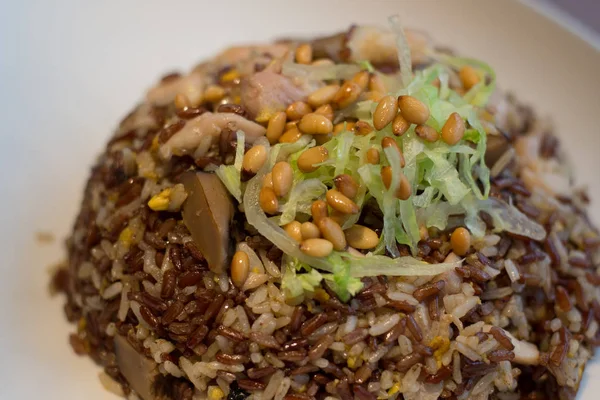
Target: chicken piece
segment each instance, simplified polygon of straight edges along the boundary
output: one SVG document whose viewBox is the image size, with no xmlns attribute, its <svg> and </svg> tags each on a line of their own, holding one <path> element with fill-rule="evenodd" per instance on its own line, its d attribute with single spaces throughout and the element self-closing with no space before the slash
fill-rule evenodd
<svg viewBox="0 0 600 400">
<path fill-rule="evenodd" d="M 265 70 L 250 76 L 242 81 L 241 86 L 241 102 L 252 118 L 262 122 L 266 121 L 276 112 L 285 110 L 291 103 L 304 99 L 308 93 L 290 79 L 271 70 Z"/>
<path fill-rule="evenodd" d="M 150 104 L 157 106 L 166 106 L 174 100 L 177 94 L 184 94 L 190 102 L 190 106 L 195 107 L 201 103 L 204 89 L 207 84 L 207 79 L 205 75 L 199 71 L 195 71 L 188 75 L 175 78 L 162 82 L 152 88 L 147 92 L 146 99 Z"/>
<path fill-rule="evenodd" d="M 179 156 L 186 155 L 192 155 L 196 158 L 204 156 L 212 145 L 218 143 L 219 137 L 222 131 L 227 128 L 233 131 L 242 130 L 245 134 L 246 143 L 252 143 L 259 138 L 265 135 L 266 131 L 264 127 L 241 116 L 233 113 L 215 113 L 207 112 L 187 122 L 185 126 L 160 147 L 159 152 L 163 159 L 168 159 L 173 155 Z"/>
</svg>

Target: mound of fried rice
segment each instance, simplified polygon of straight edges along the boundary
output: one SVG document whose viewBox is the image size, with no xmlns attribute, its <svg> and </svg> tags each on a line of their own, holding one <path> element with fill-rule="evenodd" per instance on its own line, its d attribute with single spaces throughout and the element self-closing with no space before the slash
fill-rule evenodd
<svg viewBox="0 0 600 400">
<path fill-rule="evenodd" d="M 600 236 L 586 215 L 587 194 L 573 185 L 568 165 L 550 124 L 511 96 L 496 90 L 493 70 L 482 63 L 434 46 L 426 35 L 394 24 L 391 30 L 356 25 L 338 35 L 306 41 L 283 40 L 273 44 L 230 48 L 186 74 L 172 73 L 161 79 L 119 125 L 92 170 L 69 242 L 67 263 L 54 275 L 53 286 L 66 294 L 65 315 L 78 328 L 69 338 L 75 353 L 89 356 L 104 369 L 99 378 L 107 389 L 131 400 L 252 399 L 260 400 L 507 399 L 574 398 L 599 336 Z M 409 111 L 410 100 L 417 104 L 425 119 Z"/>
</svg>

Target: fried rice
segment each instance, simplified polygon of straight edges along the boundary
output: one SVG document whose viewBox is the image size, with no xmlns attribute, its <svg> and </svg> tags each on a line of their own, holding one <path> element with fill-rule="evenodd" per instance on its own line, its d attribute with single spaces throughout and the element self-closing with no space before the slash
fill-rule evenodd
<svg viewBox="0 0 600 400">
<path fill-rule="evenodd" d="M 104 368 L 99 378 L 106 388 L 131 400 L 252 399 L 258 400 L 493 399 L 574 398 L 599 336 L 600 236 L 587 217 L 587 192 L 574 186 L 570 168 L 549 122 L 495 86 L 495 71 L 484 63 L 433 45 L 427 34 L 403 29 L 393 18 L 391 30 L 358 25 L 331 37 L 230 48 L 186 74 L 172 73 L 161 79 L 119 125 L 91 172 L 80 211 L 68 242 L 68 262 L 54 275 L 53 286 L 66 294 L 65 316 L 78 327 L 69 339 L 75 353 L 88 356 Z"/>
</svg>

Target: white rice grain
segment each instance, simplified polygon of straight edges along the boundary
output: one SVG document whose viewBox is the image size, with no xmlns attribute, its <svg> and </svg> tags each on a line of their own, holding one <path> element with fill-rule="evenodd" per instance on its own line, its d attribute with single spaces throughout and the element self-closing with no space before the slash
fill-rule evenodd
<svg viewBox="0 0 600 400">
<path fill-rule="evenodd" d="M 478 361 L 481 360 L 481 356 L 475 351 L 466 345 L 457 341 L 458 342 L 454 342 L 455 344 L 456 349 L 461 353 L 470 359 L 474 361 Z"/>
<path fill-rule="evenodd" d="M 281 385 L 285 376 L 284 372 L 278 369 L 271 377 L 268 383 L 261 396 L 261 400 L 271 400 L 275 395 L 278 389 Z"/>
<path fill-rule="evenodd" d="M 482 377 L 475 385 L 471 393 L 473 395 L 477 395 L 490 391 L 492 383 L 495 379 L 497 374 L 495 373 L 497 372 L 491 372 Z"/>
<path fill-rule="evenodd" d="M 102 298 L 105 299 L 111 299 L 117 296 L 121 293 L 123 286 L 122 282 L 115 282 L 106 288 L 102 293 Z"/>
<path fill-rule="evenodd" d="M 411 295 L 406 293 L 395 291 L 388 291 L 387 294 L 390 299 L 396 301 L 404 301 L 415 306 L 420 303 Z"/>
<path fill-rule="evenodd" d="M 237 306 L 235 310 L 236 310 L 237 316 L 237 320 L 239 324 L 239 328 L 238 329 L 244 333 L 249 333 L 250 329 L 250 326 L 248 318 L 246 313 L 243 307 L 241 306 Z"/>
<path fill-rule="evenodd" d="M 378 336 L 387 332 L 393 328 L 400 320 L 400 315 L 398 314 L 384 315 L 378 318 L 368 331 L 371 336 Z"/>
<path fill-rule="evenodd" d="M 259 316 L 250 329 L 254 332 L 261 332 L 270 335 L 272 335 L 276 328 L 276 322 L 272 313 L 266 313 Z"/>
<path fill-rule="evenodd" d="M 520 278 L 520 274 L 519 270 L 513 261 L 509 259 L 508 259 L 504 261 L 504 267 L 512 283 L 517 282 Z"/>
<path fill-rule="evenodd" d="M 274 397 L 274 400 L 281 400 L 284 398 L 288 391 L 291 385 L 291 379 L 286 377 L 282 381 L 277 390 Z"/>
<path fill-rule="evenodd" d="M 268 274 L 251 272 L 249 275 L 242 288 L 242 291 L 246 291 L 255 289 L 262 285 L 268 281 L 269 277 Z"/>
<path fill-rule="evenodd" d="M 164 369 L 171 375 L 178 378 L 183 377 L 183 373 L 179 367 L 172 362 L 168 360 L 163 364 Z"/>
</svg>

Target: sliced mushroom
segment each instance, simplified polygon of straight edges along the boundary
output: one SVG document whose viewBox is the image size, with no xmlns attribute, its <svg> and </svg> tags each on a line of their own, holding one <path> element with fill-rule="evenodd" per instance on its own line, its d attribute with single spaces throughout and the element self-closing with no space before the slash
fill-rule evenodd
<svg viewBox="0 0 600 400">
<path fill-rule="evenodd" d="M 183 222 L 191 233 L 194 242 L 207 261 L 211 270 L 216 273 L 221 273 L 226 270 L 232 251 L 232 244 L 229 236 L 230 226 L 234 211 L 234 207 L 228 192 L 220 180 L 215 174 L 203 172 L 188 171 L 181 176 L 181 180 L 189 196 L 183 206 Z"/>
<path fill-rule="evenodd" d="M 491 168 L 505 152 L 509 149 L 510 145 L 509 141 L 504 135 L 500 134 L 501 135 L 487 135 L 487 146 L 485 156 L 485 161 L 487 165 Z"/>
<path fill-rule="evenodd" d="M 205 156 L 211 146 L 217 143 L 220 135 L 223 130 L 227 128 L 234 132 L 240 130 L 244 132 L 246 143 L 251 144 L 257 139 L 265 135 L 266 129 L 262 126 L 239 115 L 232 113 L 217 113 L 207 112 L 187 122 L 185 126 L 171 137 L 168 141 L 161 146 L 159 150 L 160 154 L 164 159 L 168 159 L 173 155 L 179 156 L 188 155 L 192 155 L 196 158 Z"/>
<path fill-rule="evenodd" d="M 131 388 L 134 389 L 141 398 L 145 400 L 154 400 L 153 388 L 153 384 L 159 374 L 157 364 L 151 359 L 146 357 L 142 354 L 138 353 L 129 343 L 126 338 L 117 334 L 114 338 L 115 352 L 117 364 L 122 374 L 127 380 Z"/>
</svg>

